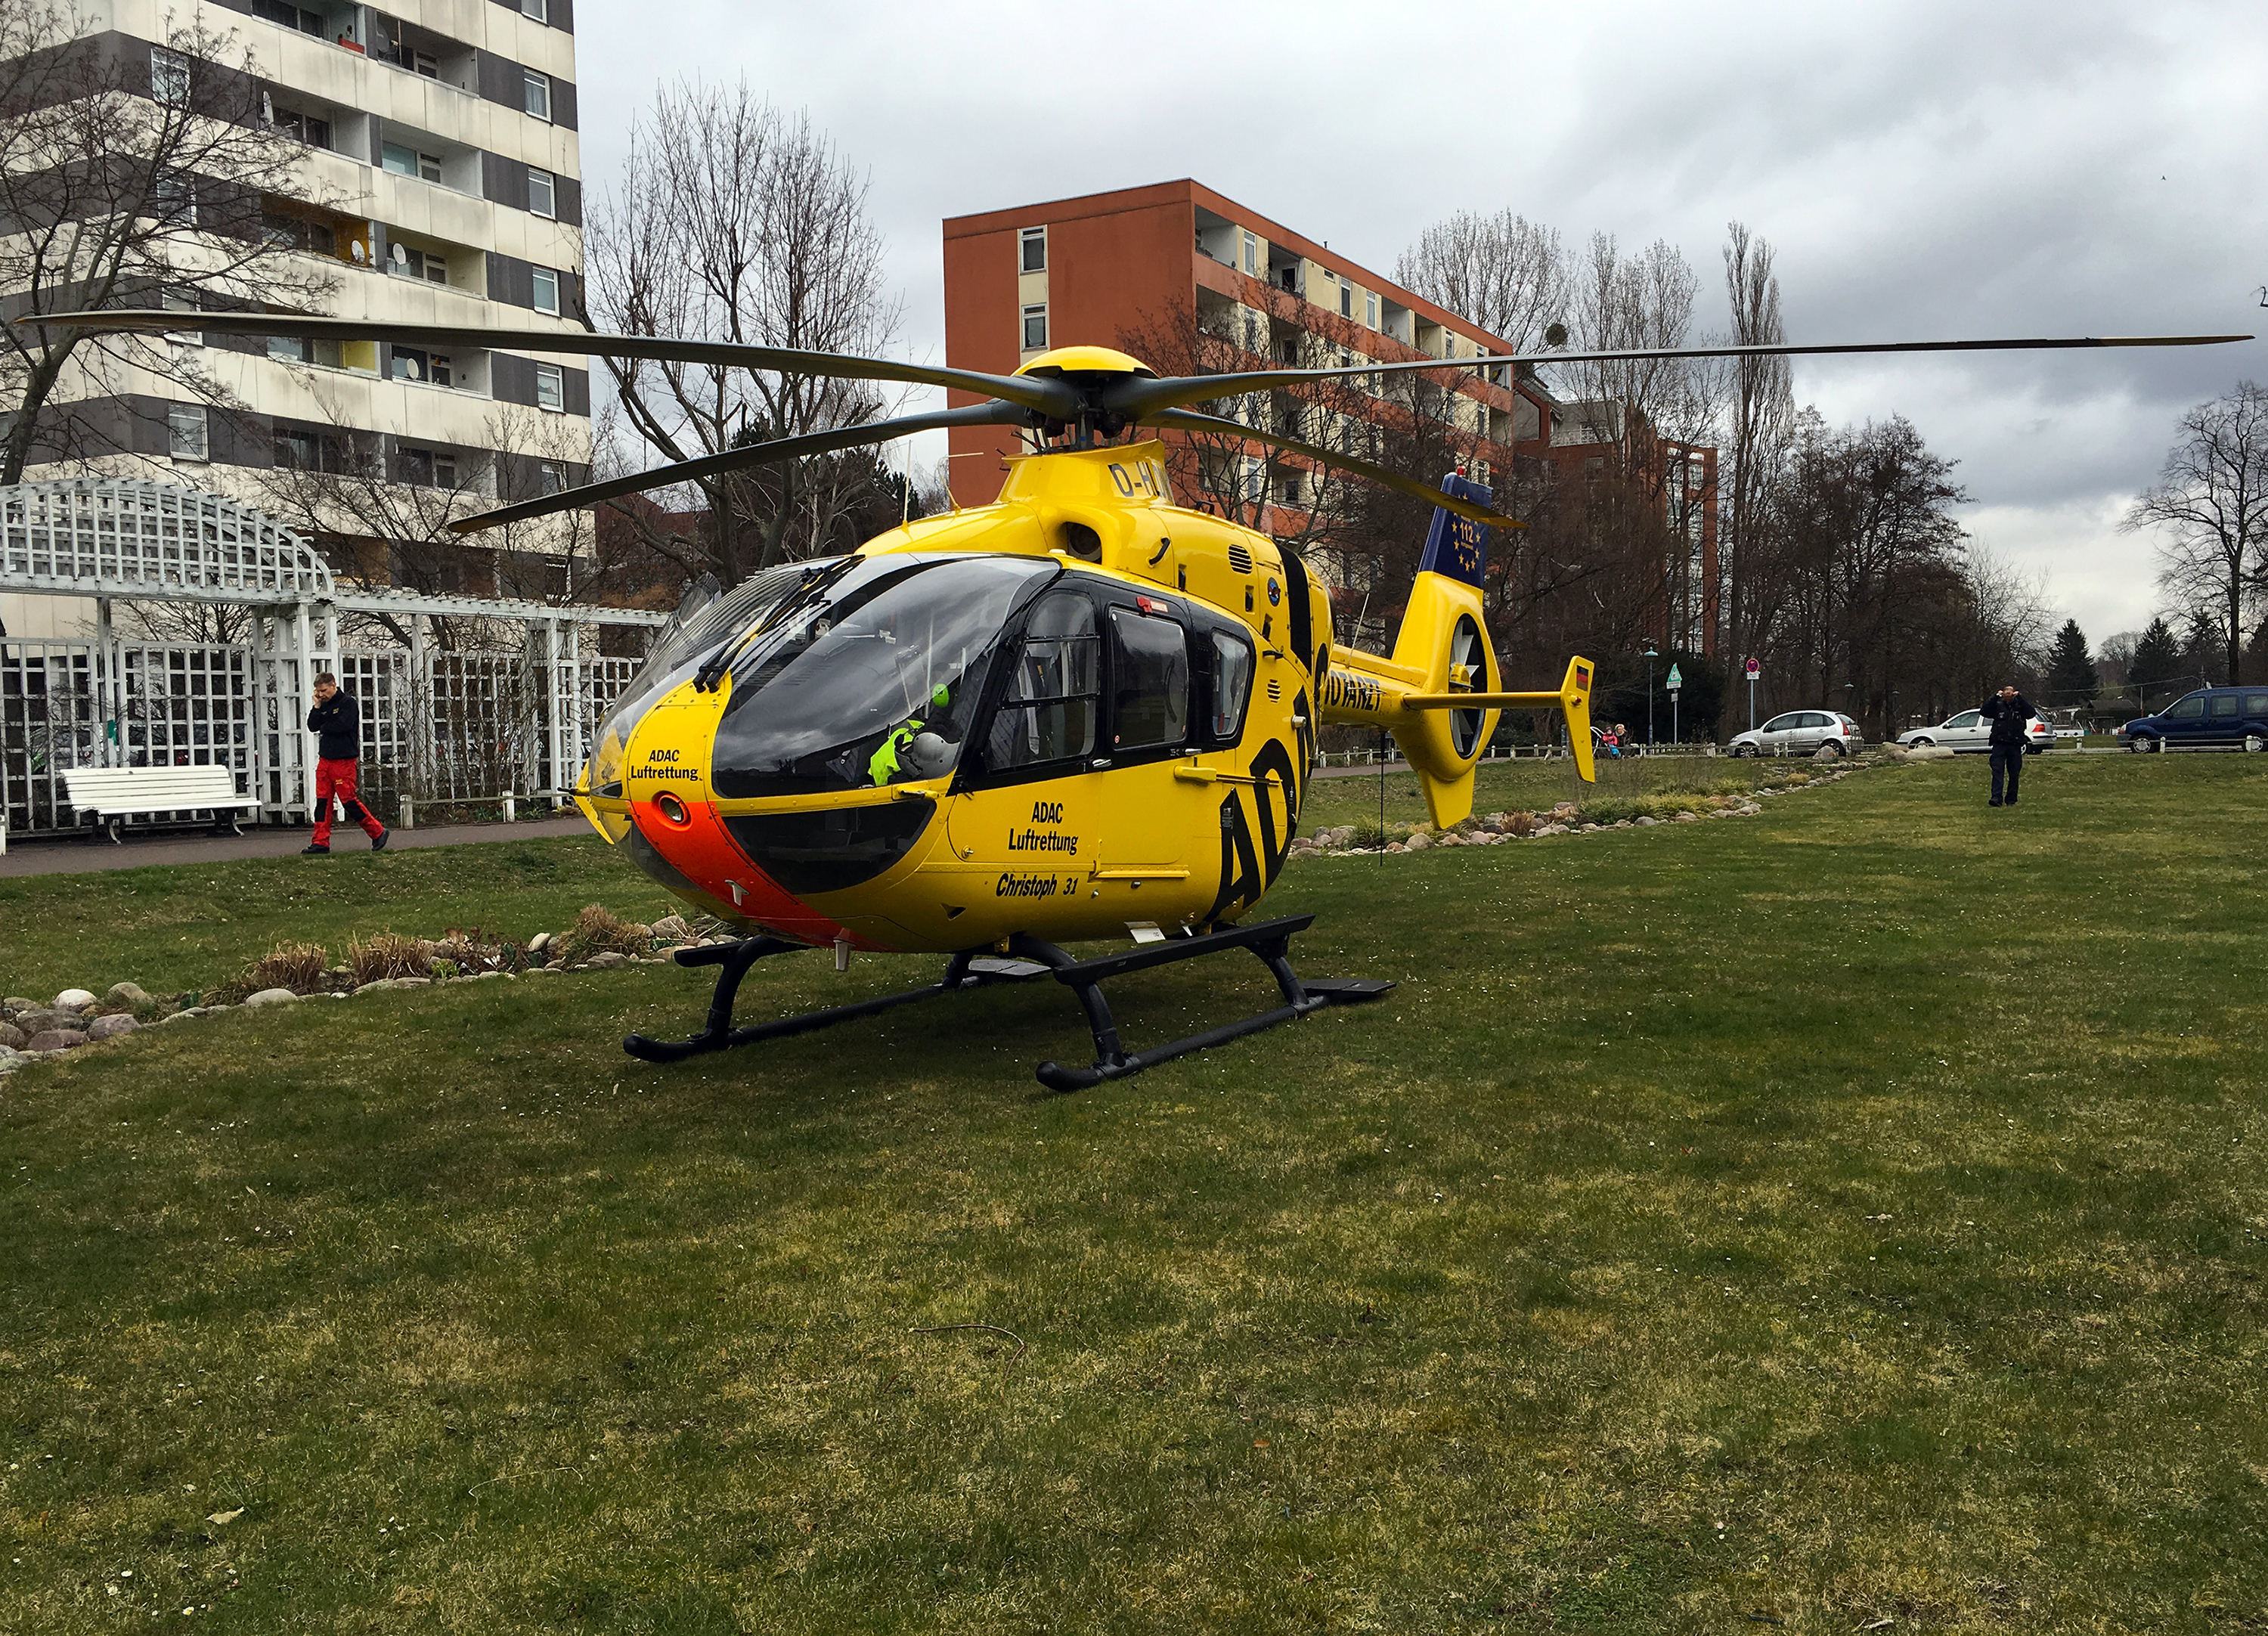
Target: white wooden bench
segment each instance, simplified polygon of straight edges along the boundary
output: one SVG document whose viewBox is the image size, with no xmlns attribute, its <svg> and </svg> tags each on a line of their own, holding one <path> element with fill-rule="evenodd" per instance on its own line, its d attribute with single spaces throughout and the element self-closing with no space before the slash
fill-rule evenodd
<svg viewBox="0 0 2268 1636">
<path fill-rule="evenodd" d="M 99 835 L 106 834 L 114 844 L 120 842 L 122 821 L 129 816 L 211 810 L 216 833 L 239 834 L 242 812 L 257 807 L 256 798 L 237 794 L 234 771 L 222 765 L 70 769 L 62 772 L 68 800 L 80 817 L 93 816 Z"/>
</svg>

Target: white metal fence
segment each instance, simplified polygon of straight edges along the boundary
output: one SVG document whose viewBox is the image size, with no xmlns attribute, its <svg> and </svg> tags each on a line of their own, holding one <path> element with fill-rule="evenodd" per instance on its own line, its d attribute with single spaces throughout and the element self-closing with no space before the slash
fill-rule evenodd
<svg viewBox="0 0 2268 1636">
<path fill-rule="evenodd" d="M 285 715 L 296 707 L 278 678 L 265 678 L 256 645 L 0 637 L 0 792 L 9 830 L 18 836 L 69 832 L 80 825 L 60 774 L 77 766 L 227 765 L 247 795 L 284 787 L 301 726 Z M 566 654 L 433 652 L 368 648 L 342 650 L 331 666 L 361 707 L 361 791 L 382 815 L 394 816 L 401 802 L 483 803 L 570 788 L 604 716 L 638 668 L 636 659 Z"/>
</svg>

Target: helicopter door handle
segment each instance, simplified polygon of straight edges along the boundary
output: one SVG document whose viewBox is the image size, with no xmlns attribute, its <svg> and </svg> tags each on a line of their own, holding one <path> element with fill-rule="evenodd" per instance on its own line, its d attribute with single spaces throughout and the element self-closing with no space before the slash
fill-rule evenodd
<svg viewBox="0 0 2268 1636">
<path fill-rule="evenodd" d="M 1112 759 L 1106 757 L 1099 757 L 1092 760 L 1090 763 L 1091 770 L 1103 770 L 1110 768 L 1113 764 Z"/>
</svg>

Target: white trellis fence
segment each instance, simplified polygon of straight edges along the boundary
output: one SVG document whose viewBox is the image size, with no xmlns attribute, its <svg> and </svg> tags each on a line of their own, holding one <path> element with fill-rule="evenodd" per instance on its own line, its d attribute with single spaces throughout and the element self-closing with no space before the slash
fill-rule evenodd
<svg viewBox="0 0 2268 1636">
<path fill-rule="evenodd" d="M 646 611 L 341 588 L 311 546 L 272 520 L 225 497 L 151 482 L 75 479 L 0 488 L 0 594 L 63 595 L 95 601 L 95 632 L 78 638 L 0 638 L 0 836 L 63 832 L 77 827 L 60 774 L 72 767 L 219 764 L 234 770 L 239 792 L 259 799 L 262 822 L 304 821 L 314 748 L 304 727 L 313 675 L 331 669 L 363 704 L 363 786 L 380 812 L 410 816 L 416 802 L 484 803 L 554 795 L 570 786 L 607 708 L 627 685 L 639 661 L 597 652 L 601 627 L 660 627 L 666 616 Z M 119 601 L 238 609 L 250 634 L 240 642 L 158 641 L 121 633 L 112 618 Z M 437 615 L 516 634 L 497 651 L 441 650 L 429 639 Z M 341 646 L 341 615 L 380 614 L 408 639 L 396 646 Z"/>
</svg>

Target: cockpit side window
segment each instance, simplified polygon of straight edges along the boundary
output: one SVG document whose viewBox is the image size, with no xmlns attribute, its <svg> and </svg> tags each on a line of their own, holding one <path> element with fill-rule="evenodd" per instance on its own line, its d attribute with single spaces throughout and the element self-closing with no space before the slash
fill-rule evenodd
<svg viewBox="0 0 2268 1636">
<path fill-rule="evenodd" d="M 1190 669 L 1186 633 L 1178 621 L 1124 608 L 1110 609 L 1114 637 L 1113 714 L 1114 754 L 1160 748 L 1177 750 L 1188 741 Z"/>
<path fill-rule="evenodd" d="M 1000 772 L 1091 755 L 1094 751 L 1101 701 L 1101 643 L 1094 602 L 1082 591 L 1064 589 L 1043 595 L 1034 606 L 1007 683 L 986 738 L 986 767 Z"/>
</svg>

